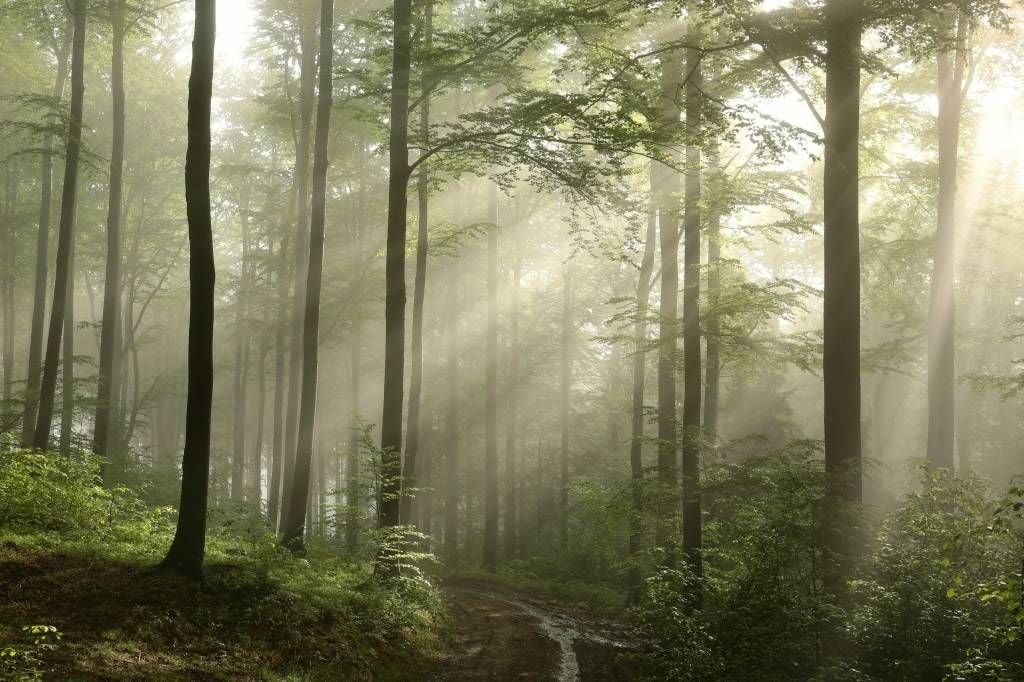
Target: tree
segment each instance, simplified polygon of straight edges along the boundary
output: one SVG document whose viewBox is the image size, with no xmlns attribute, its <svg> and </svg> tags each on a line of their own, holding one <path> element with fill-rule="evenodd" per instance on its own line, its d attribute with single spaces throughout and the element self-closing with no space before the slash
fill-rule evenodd
<svg viewBox="0 0 1024 682">
<path fill-rule="evenodd" d="M 185 187 L 190 249 L 189 279 L 190 283 L 189 299 L 188 378 L 185 437 L 182 470 L 181 492 L 175 536 L 161 567 L 191 577 L 201 577 L 205 551 L 213 376 L 213 348 L 215 267 L 210 207 L 211 105 L 213 81 L 216 7 L 216 0 L 196 0 L 191 70 L 188 100 L 188 142 L 186 154 Z"/>
<path fill-rule="evenodd" d="M 52 130 L 56 125 L 56 115 L 51 115 L 43 139 L 40 166 L 40 189 L 39 222 L 36 247 L 33 303 L 29 346 L 28 367 L 23 418 L 22 441 L 27 446 L 32 442 L 37 421 L 45 315 L 45 302 L 47 290 L 51 206 L 52 202 L 53 144 L 54 134 Z M 65 27 L 62 41 L 52 44 L 57 64 L 55 80 L 52 92 L 52 99 L 55 107 L 63 96 L 68 73 L 68 61 L 74 33 Z M 60 34 L 61 30 L 55 30 L 52 34 Z"/>
<path fill-rule="evenodd" d="M 844 501 L 859 502 L 861 498 L 861 473 L 860 293 L 859 208 L 859 139 L 862 0 L 826 0 L 824 7 L 826 54 L 824 173 L 824 344 L 823 353 L 825 461 L 827 470 L 841 479 L 836 492 Z"/>
<path fill-rule="evenodd" d="M 93 452 L 101 456 L 108 456 L 112 417 L 113 381 L 118 321 L 121 315 L 120 304 L 121 230 L 125 129 L 125 89 L 124 76 L 125 0 L 109 0 L 112 35 L 111 70 L 112 134 L 107 221 L 107 250 L 105 271 L 97 395 L 93 437 Z"/>
<path fill-rule="evenodd" d="M 59 358 L 68 294 L 71 284 L 70 270 L 72 256 L 77 190 L 78 162 L 80 157 L 84 91 L 84 71 L 87 7 L 87 0 L 76 0 L 74 6 L 74 31 L 72 47 L 70 116 L 67 137 L 67 146 L 56 264 L 54 289 L 36 423 L 32 443 L 33 448 L 44 451 L 48 449 L 53 415 Z"/>
<path fill-rule="evenodd" d="M 962 10 L 946 10 L 941 20 L 949 32 L 940 38 L 948 44 L 940 47 L 937 57 L 938 95 L 938 165 L 939 179 L 933 265 L 928 317 L 928 459 L 933 467 L 954 471 L 955 381 L 954 353 L 955 341 L 955 303 L 954 296 L 956 203 L 960 125 L 963 106 L 968 18 Z"/>
<path fill-rule="evenodd" d="M 384 528 L 397 526 L 400 521 L 402 420 L 404 391 L 405 311 L 406 297 L 405 260 L 408 181 L 409 173 L 408 150 L 408 117 L 411 50 L 411 0 L 394 0 L 394 28 L 390 111 L 389 162 L 385 286 L 385 354 L 381 447 L 382 456 L 379 525 Z"/>
<path fill-rule="evenodd" d="M 311 214 L 309 259 L 305 291 L 302 380 L 299 429 L 291 493 L 282 524 L 282 544 L 294 551 L 302 551 L 306 520 L 306 508 L 310 493 L 310 485 L 316 403 L 320 308 L 324 248 L 329 127 L 332 103 L 334 0 L 322 0 L 320 23 L 319 80 L 314 151 L 312 210 Z"/>
</svg>

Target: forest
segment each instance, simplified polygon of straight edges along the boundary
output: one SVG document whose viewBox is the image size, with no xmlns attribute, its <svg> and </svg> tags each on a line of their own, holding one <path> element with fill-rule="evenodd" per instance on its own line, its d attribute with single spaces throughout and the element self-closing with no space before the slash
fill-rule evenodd
<svg viewBox="0 0 1024 682">
<path fill-rule="evenodd" d="M 999 0 L 0 0 L 0 680 L 485 680 L 853 681 L 1024 680 L 1024 229 L 1024 4 Z"/>
</svg>

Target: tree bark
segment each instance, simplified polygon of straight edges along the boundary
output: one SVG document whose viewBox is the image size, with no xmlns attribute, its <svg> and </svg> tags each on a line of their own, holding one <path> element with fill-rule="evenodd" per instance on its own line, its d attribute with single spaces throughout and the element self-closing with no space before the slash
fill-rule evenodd
<svg viewBox="0 0 1024 682">
<path fill-rule="evenodd" d="M 60 351 L 68 289 L 70 285 L 70 267 L 76 207 L 78 164 L 80 154 L 84 90 L 84 66 L 86 30 L 87 0 L 74 0 L 74 33 L 72 49 L 70 114 L 57 253 L 55 268 L 55 281 L 37 416 L 32 444 L 33 448 L 44 451 L 48 449 L 52 422 Z"/>
<path fill-rule="evenodd" d="M 95 454 L 104 458 L 108 457 L 111 427 L 111 404 L 120 304 L 121 229 L 125 126 L 124 41 L 125 0 L 109 0 L 112 31 L 111 82 L 112 104 L 112 140 L 107 221 L 107 248 L 102 315 L 97 396 L 92 448 Z"/>
<path fill-rule="evenodd" d="M 955 231 L 958 158 L 966 41 L 966 19 L 955 14 L 948 23 L 952 45 L 944 47 L 937 56 L 938 86 L 938 164 L 939 178 L 936 228 L 928 323 L 928 431 L 927 452 L 929 465 L 954 472 L 955 386 L 955 302 L 954 291 L 955 269 Z"/>
<path fill-rule="evenodd" d="M 497 293 L 498 267 L 497 263 L 498 239 L 497 229 L 498 213 L 498 187 L 492 182 L 489 189 L 488 211 L 487 282 L 487 316 L 486 347 L 485 448 L 486 452 L 485 467 L 485 515 L 483 551 L 483 566 L 487 570 L 494 573 L 497 563 L 498 525 L 498 465 L 497 432 Z"/>
<path fill-rule="evenodd" d="M 861 27 L 860 22 L 862 0 L 826 0 L 825 11 L 827 41 L 824 176 L 824 342 L 823 360 L 825 461 L 827 471 L 836 477 L 836 495 L 848 501 L 859 502 L 862 494 L 861 471 L 860 294 L 859 213 L 858 196 Z"/>
<path fill-rule="evenodd" d="M 307 275 L 305 291 L 304 324 L 302 335 L 302 379 L 298 437 L 290 502 L 285 509 L 285 518 L 282 524 L 282 544 L 294 551 L 303 551 L 303 538 L 306 522 L 306 505 L 309 497 L 314 434 L 316 403 L 320 306 L 324 249 L 329 130 L 332 103 L 334 0 L 322 0 L 320 24 L 319 77 L 313 171 L 313 190 Z"/>
<path fill-rule="evenodd" d="M 684 367 L 683 440 L 682 446 L 683 555 L 693 573 L 698 579 L 703 577 L 702 550 L 702 529 L 700 479 L 702 374 L 701 367 L 700 293 L 701 259 L 701 154 L 700 139 L 702 124 L 701 68 L 700 63 L 702 55 L 696 48 L 687 49 L 686 122 L 688 144 L 686 153 L 684 235 L 684 299 L 683 303 Z M 701 590 L 698 586 L 694 594 L 695 607 L 701 606 Z M 698 30 L 690 29 L 690 41 L 696 43 L 699 39 Z"/>
<path fill-rule="evenodd" d="M 22 433 L 22 443 L 27 446 L 32 442 L 37 420 L 39 393 L 42 373 L 41 369 L 43 337 L 48 274 L 48 257 L 52 201 L 53 150 L 54 143 L 52 132 L 46 132 L 42 141 L 43 153 L 41 158 L 39 228 L 37 235 L 33 303 Z M 51 98 L 56 102 L 62 99 L 68 74 L 68 59 L 71 48 L 72 32 L 68 31 L 56 55 L 57 63 L 56 78 Z M 51 126 L 56 126 L 56 116 L 51 116 L 48 120 Z"/>
<path fill-rule="evenodd" d="M 405 460 L 403 467 L 403 493 L 400 508 L 401 524 L 415 524 L 416 507 L 415 500 L 418 485 L 416 471 L 421 429 L 420 419 L 423 365 L 423 324 L 428 248 L 429 175 L 427 165 L 421 163 L 417 179 L 418 223 L 414 286 L 409 399 L 407 422 Z M 430 82 L 425 72 L 421 78 L 420 131 L 424 145 L 429 137 L 429 98 Z M 429 50 L 432 43 L 432 1 L 427 0 L 424 7 L 424 49 Z"/>
<path fill-rule="evenodd" d="M 207 498 L 210 456 L 210 435 L 213 379 L 213 348 L 215 267 L 210 209 L 210 120 L 214 59 L 216 0 L 196 0 L 192 63 L 189 84 L 188 117 L 188 140 L 186 157 L 185 182 L 190 251 L 190 311 L 188 353 L 188 381 L 181 495 L 175 537 L 161 567 L 189 576 L 201 577 L 205 548 Z"/>
<path fill-rule="evenodd" d="M 409 172 L 407 137 L 411 48 L 410 43 L 411 0 L 394 0 L 394 31 L 389 149 L 389 178 L 386 251 L 385 356 L 383 406 L 381 425 L 382 476 L 379 510 L 379 526 L 391 527 L 399 525 L 399 508 L 401 489 L 402 420 L 404 391 L 405 313 L 406 298 L 405 261 L 408 180 Z"/>
<path fill-rule="evenodd" d="M 306 4 L 302 3 L 299 10 L 301 27 L 300 42 L 301 49 L 299 105 L 300 123 L 295 169 L 296 193 L 296 219 L 295 270 L 289 364 L 289 376 L 287 384 L 287 409 L 285 427 L 282 509 L 289 507 L 289 497 L 294 487 L 292 479 L 297 447 L 297 436 L 304 341 L 302 337 L 306 297 L 305 290 L 309 252 L 309 166 L 316 73 L 316 58 L 314 53 L 316 37 L 315 17 L 307 11 Z"/>
<path fill-rule="evenodd" d="M 654 201 L 658 208 L 659 237 L 661 252 L 661 268 L 658 363 L 658 456 L 657 475 L 659 488 L 655 538 L 657 546 L 664 549 L 669 545 L 671 522 L 675 507 L 671 500 L 675 497 L 678 443 L 677 436 L 675 368 L 676 364 L 678 313 L 678 286 L 679 201 L 680 185 L 677 170 L 657 162 L 652 169 Z M 681 59 L 676 51 L 665 54 L 662 67 L 659 102 L 660 124 L 664 136 L 670 140 L 678 134 L 680 112 L 677 99 L 680 82 Z M 672 153 L 672 161 L 678 163 L 678 154 Z M 670 552 L 666 557 L 671 565 L 672 560 Z"/>
</svg>

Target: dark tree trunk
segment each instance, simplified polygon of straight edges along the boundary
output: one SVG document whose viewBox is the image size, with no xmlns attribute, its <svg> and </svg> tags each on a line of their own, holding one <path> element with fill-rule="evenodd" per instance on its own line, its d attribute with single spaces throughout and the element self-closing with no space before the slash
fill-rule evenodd
<svg viewBox="0 0 1024 682">
<path fill-rule="evenodd" d="M 409 172 L 407 140 L 410 68 L 410 40 L 411 0 L 394 0 L 394 37 L 389 149 L 389 180 L 386 252 L 385 357 L 383 403 L 381 426 L 382 475 L 379 509 L 379 523 L 381 527 L 398 526 L 401 486 L 402 421 L 404 389 L 405 305 L 406 301 L 405 260 L 408 180 Z"/>
<path fill-rule="evenodd" d="M 403 467 L 403 493 L 400 508 L 401 524 L 416 524 L 417 466 L 417 457 L 419 449 L 421 423 L 420 419 L 423 364 L 423 323 L 428 251 L 429 183 L 428 166 L 421 163 L 417 179 L 418 223 L 414 286 L 409 397 L 406 437 L 405 461 Z M 430 85 L 428 77 L 424 72 L 421 81 L 420 120 L 420 133 L 425 145 L 429 135 L 429 125 Z M 427 0 L 424 7 L 423 46 L 425 50 L 430 50 L 432 43 L 432 30 L 433 8 L 431 0 Z"/>
<path fill-rule="evenodd" d="M 656 170 L 652 163 L 651 174 L 652 189 L 646 236 L 637 284 L 636 318 L 634 324 L 634 341 L 630 457 L 631 485 L 631 511 L 629 527 L 629 547 L 630 565 L 627 577 L 630 603 L 637 603 L 641 590 L 640 555 L 642 549 L 644 502 L 643 444 L 645 429 L 645 409 L 644 405 L 646 374 L 647 320 L 656 248 L 657 230 L 657 209 L 653 187 Z"/>
<path fill-rule="evenodd" d="M 497 563 L 498 525 L 498 463 L 497 430 L 497 294 L 498 268 L 497 262 L 498 240 L 497 228 L 498 214 L 498 187 L 492 183 L 489 190 L 487 265 L 487 316 L 486 347 L 485 448 L 486 452 L 485 469 L 485 520 L 483 550 L 483 566 L 487 570 L 494 573 Z"/>
<path fill-rule="evenodd" d="M 60 352 L 68 290 L 70 285 L 70 268 L 76 208 L 78 163 L 80 154 L 84 89 L 84 63 L 87 0 L 74 0 L 74 35 L 72 48 L 70 113 L 57 254 L 55 269 L 55 280 L 42 380 L 40 388 L 38 412 L 32 443 L 33 448 L 44 451 L 48 449 L 53 415 Z"/>
<path fill-rule="evenodd" d="M 300 7 L 301 47 L 299 109 L 300 113 L 300 126 L 295 168 L 296 200 L 295 276 L 294 280 L 289 375 L 287 385 L 287 409 L 285 427 L 282 512 L 289 506 L 289 497 L 293 489 L 292 477 L 297 445 L 297 435 L 304 342 L 302 338 L 306 297 L 305 290 L 309 252 L 309 160 L 311 144 L 316 72 L 315 40 L 315 17 L 306 12 L 304 3 Z"/>
<path fill-rule="evenodd" d="M 287 275 L 288 237 L 284 236 L 281 242 L 281 250 L 278 261 L 278 314 L 275 332 L 275 379 L 273 409 L 273 438 L 268 496 L 268 518 L 272 528 L 279 529 L 279 513 L 281 504 L 285 441 L 284 422 L 286 373 L 285 346 L 285 338 L 288 285 Z"/>
<path fill-rule="evenodd" d="M 928 323 L 928 434 L 927 453 L 930 466 L 954 472 L 955 380 L 954 352 L 955 340 L 955 309 L 954 288 L 955 266 L 955 233 L 958 156 L 966 41 L 966 20 L 961 16 L 952 16 L 949 23 L 951 43 L 938 53 L 938 151 L 939 179 L 936 228 Z"/>
<path fill-rule="evenodd" d="M 520 285 L 522 265 L 519 240 L 519 225 L 512 228 L 511 238 L 512 284 L 510 299 L 509 324 L 508 369 L 505 454 L 505 487 L 504 534 L 505 555 L 508 560 L 517 558 L 519 554 L 518 531 L 518 474 L 516 445 L 518 422 L 518 400 L 520 365 L 519 315 L 520 299 Z"/>
<path fill-rule="evenodd" d="M 36 427 L 41 376 L 42 349 L 48 274 L 48 257 L 52 201 L 53 152 L 53 133 L 47 132 L 43 137 L 40 176 L 40 196 L 39 229 L 37 235 L 33 303 L 22 433 L 22 442 L 27 446 L 32 442 Z M 63 97 L 68 70 L 68 58 L 71 47 L 71 34 L 70 30 L 57 54 L 57 71 L 52 97 L 55 102 Z M 47 120 L 51 125 L 56 126 L 56 116 L 52 116 Z"/>
<path fill-rule="evenodd" d="M 458 562 L 458 516 L 459 494 L 458 477 L 459 455 L 459 374 L 458 370 L 459 354 L 458 324 L 459 320 L 459 267 L 457 258 L 454 258 L 449 268 L 446 317 L 447 355 L 446 365 L 447 375 L 445 472 L 444 557 L 450 569 L 454 569 Z"/>
<path fill-rule="evenodd" d="M 112 140 L 107 221 L 107 247 L 102 315 L 97 398 L 92 448 L 95 455 L 108 458 L 112 417 L 111 404 L 120 304 L 121 228 L 125 127 L 124 42 L 125 0 L 110 0 L 112 32 L 111 81 L 112 105 Z"/>
<path fill-rule="evenodd" d="M 683 302 L 684 366 L 683 441 L 682 448 L 683 554 L 693 574 L 699 578 L 703 576 L 702 553 L 702 531 L 700 477 L 702 376 L 701 365 L 700 294 L 701 258 L 701 148 L 698 141 L 701 134 L 702 116 L 700 51 L 690 48 L 687 52 L 686 123 L 688 144 L 686 155 L 684 235 L 684 298 Z M 695 605 L 699 608 L 701 601 L 700 587 L 695 590 Z M 698 36 L 696 30 L 691 32 L 691 41 L 696 43 Z"/>
<path fill-rule="evenodd" d="M 859 214 L 858 189 L 861 30 L 860 26 L 861 0 L 826 0 L 825 13 L 827 40 L 826 71 L 826 114 L 824 162 L 824 347 L 823 351 L 825 468 L 838 479 L 836 494 L 844 500 L 859 502 L 861 498 L 861 473 L 860 292 Z"/>
<path fill-rule="evenodd" d="M 306 522 L 306 505 L 309 498 L 316 404 L 320 307 L 324 247 L 329 130 L 332 101 L 334 0 L 322 0 L 320 23 L 319 78 L 313 172 L 313 188 L 307 278 L 305 290 L 304 321 L 302 351 L 302 379 L 298 437 L 291 493 L 282 524 L 282 544 L 296 552 L 303 550 L 303 538 Z"/>
<path fill-rule="evenodd" d="M 185 442 L 182 464 L 182 484 L 176 532 L 170 548 L 162 563 L 163 568 L 194 577 L 201 577 L 205 548 L 207 497 L 209 476 L 213 365 L 214 299 L 215 270 L 210 207 L 210 118 L 214 60 L 216 0 L 196 0 L 192 63 L 189 84 L 188 117 L 188 142 L 186 158 L 185 182 L 190 251 L 190 311 L 188 353 L 188 379 Z"/>
<path fill-rule="evenodd" d="M 678 269 L 679 215 L 678 197 L 680 186 L 677 170 L 662 164 L 655 164 L 652 170 L 655 177 L 653 182 L 654 202 L 658 208 L 659 235 L 661 252 L 661 281 L 659 323 L 658 382 L 658 501 L 655 540 L 659 548 L 666 548 L 670 542 L 671 520 L 675 512 L 674 499 L 676 486 L 677 453 L 676 387 L 675 376 L 677 341 L 679 276 Z M 678 53 L 672 52 L 667 54 L 662 65 L 660 103 L 660 124 L 666 140 L 678 135 L 679 109 L 677 101 L 681 65 Z"/>
</svg>

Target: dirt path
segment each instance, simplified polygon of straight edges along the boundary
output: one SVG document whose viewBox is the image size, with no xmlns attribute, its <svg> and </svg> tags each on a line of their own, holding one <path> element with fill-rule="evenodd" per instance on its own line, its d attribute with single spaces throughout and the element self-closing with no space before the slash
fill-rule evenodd
<svg viewBox="0 0 1024 682">
<path fill-rule="evenodd" d="M 631 680 L 630 672 L 617 661 L 622 645 L 593 631 L 575 617 L 544 602 L 475 583 L 459 583 L 445 587 L 455 623 L 453 646 L 443 680 L 541 680 L 559 682 L 595 682 Z"/>
</svg>

